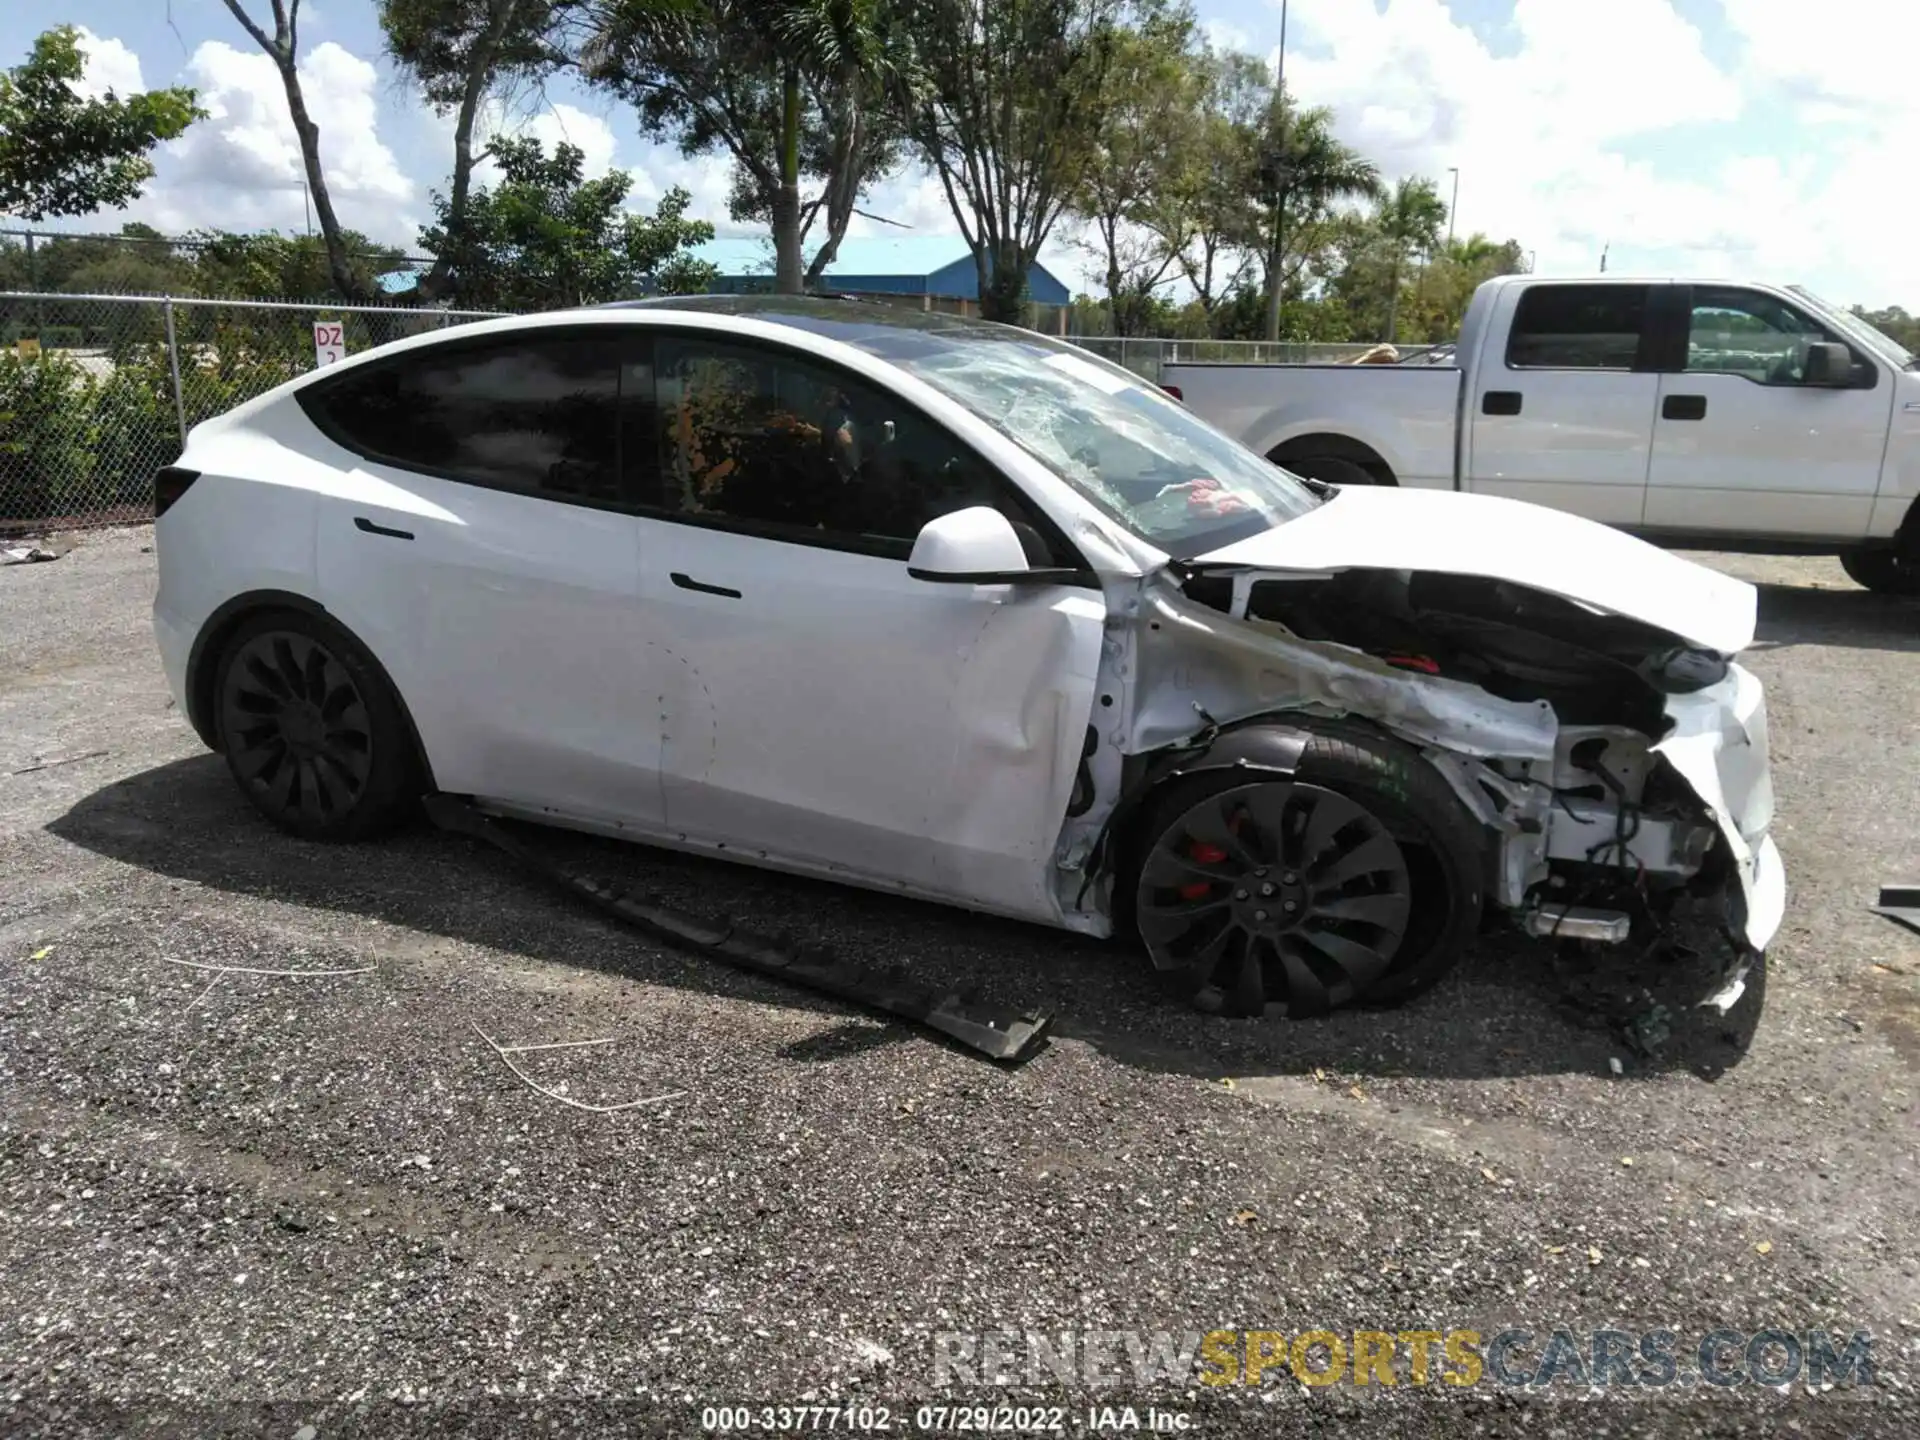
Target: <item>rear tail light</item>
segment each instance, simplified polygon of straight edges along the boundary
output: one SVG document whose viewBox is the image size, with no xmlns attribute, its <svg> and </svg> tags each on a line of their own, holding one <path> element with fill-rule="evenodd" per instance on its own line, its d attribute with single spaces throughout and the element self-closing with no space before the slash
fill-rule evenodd
<svg viewBox="0 0 1920 1440">
<path fill-rule="evenodd" d="M 164 514 L 187 490 L 200 475 L 198 471 L 176 466 L 168 466 L 159 470 L 154 477 L 154 514 L 156 518 Z"/>
<path fill-rule="evenodd" d="M 1178 401 L 1183 401 L 1184 397 L 1180 386 L 1169 384 L 1163 384 L 1159 387 L 1165 392 Z"/>
</svg>

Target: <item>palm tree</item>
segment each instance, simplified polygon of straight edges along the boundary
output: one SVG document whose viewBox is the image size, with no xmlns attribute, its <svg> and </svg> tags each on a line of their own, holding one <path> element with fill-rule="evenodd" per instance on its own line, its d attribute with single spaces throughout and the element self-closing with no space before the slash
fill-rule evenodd
<svg viewBox="0 0 1920 1440">
<path fill-rule="evenodd" d="M 1380 201 L 1373 223 L 1389 247 L 1390 269 L 1386 342 L 1395 342 L 1401 282 L 1404 269 L 1415 253 L 1430 253 L 1440 243 L 1448 209 L 1439 196 L 1435 182 L 1427 177 L 1399 179 L 1392 192 Z"/>
<path fill-rule="evenodd" d="M 1267 339 L 1278 340 L 1284 287 L 1285 238 L 1291 217 L 1296 232 L 1308 222 L 1324 217 L 1335 204 L 1344 200 L 1375 198 L 1381 193 L 1378 167 L 1332 135 L 1330 110 L 1319 108 L 1294 113 L 1291 101 L 1277 94 L 1268 114 L 1268 128 L 1272 138 L 1261 158 L 1262 189 L 1270 198 L 1270 233 L 1267 247 Z"/>
<path fill-rule="evenodd" d="M 585 75 L 634 101 L 650 130 L 675 134 L 688 153 L 720 147 L 733 157 L 739 177 L 735 211 L 768 216 L 776 255 L 775 290 L 802 294 L 807 281 L 801 244 L 812 219 L 824 207 L 830 237 L 813 264 L 814 277 L 830 262 L 859 190 L 877 167 L 886 142 L 874 140 L 879 96 L 893 75 L 886 23 L 889 0 L 592 0 L 580 54 Z M 799 187 L 803 159 L 828 177 L 823 195 L 803 205 Z"/>
<path fill-rule="evenodd" d="M 771 29 L 786 59 L 782 77 L 782 126 L 780 140 L 780 197 L 775 206 L 776 288 L 780 293 L 803 293 L 807 282 L 815 281 L 835 257 L 846 213 L 850 213 L 863 171 L 850 162 L 867 140 L 872 111 L 899 74 L 882 0 L 788 0 L 773 10 Z M 799 272 L 800 237 L 803 230 L 799 192 L 801 129 L 801 84 L 808 81 L 822 110 L 830 112 L 833 157 L 828 188 L 816 204 L 826 206 L 830 219 L 828 238 L 802 276 Z M 784 259 L 790 251 L 795 269 L 790 286 Z M 782 223 L 791 229 L 790 245 L 782 247 Z M 830 223 L 837 213 L 842 225 Z"/>
</svg>

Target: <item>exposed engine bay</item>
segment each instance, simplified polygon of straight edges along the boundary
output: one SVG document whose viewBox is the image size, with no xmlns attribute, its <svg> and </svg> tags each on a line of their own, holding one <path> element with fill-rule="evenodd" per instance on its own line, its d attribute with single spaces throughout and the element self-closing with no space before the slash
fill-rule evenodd
<svg viewBox="0 0 1920 1440">
<path fill-rule="evenodd" d="M 1497 577 L 1355 567 L 1331 573 L 1297 573 L 1237 565 L 1178 562 L 1145 586 L 1146 630 L 1136 629 L 1135 687 L 1152 682 L 1155 646 L 1178 644 L 1189 657 L 1202 629 L 1222 645 L 1222 673 L 1191 660 L 1170 674 L 1201 730 L 1168 750 L 1186 756 L 1204 753 L 1218 727 L 1247 717 L 1247 705 L 1217 711 L 1235 665 L 1251 665 L 1234 689 L 1270 694 L 1264 712 L 1276 723 L 1319 715 L 1361 716 L 1415 745 L 1487 833 L 1482 894 L 1534 937 L 1655 953 L 1663 947 L 1693 950 L 1702 938 L 1725 943 L 1716 1003 L 1729 1005 L 1779 922 L 1783 891 L 1767 827 L 1771 819 L 1764 709 L 1757 681 L 1725 656 L 1658 627 Z M 1276 682 L 1298 684 L 1297 699 L 1272 694 Z M 1139 714 L 1143 722 L 1170 708 L 1150 701 Z"/>
</svg>

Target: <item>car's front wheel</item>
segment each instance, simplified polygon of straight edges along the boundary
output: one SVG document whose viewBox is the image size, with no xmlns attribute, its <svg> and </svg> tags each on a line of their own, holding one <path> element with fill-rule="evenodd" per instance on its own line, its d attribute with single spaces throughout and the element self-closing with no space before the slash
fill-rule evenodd
<svg viewBox="0 0 1920 1440">
<path fill-rule="evenodd" d="M 1843 553 L 1840 557 L 1844 570 L 1855 582 L 1872 591 L 1899 596 L 1920 596 L 1920 557 L 1892 546 L 1858 548 Z"/>
<path fill-rule="evenodd" d="M 408 816 L 420 792 L 412 743 L 398 700 L 372 660 L 351 637 L 313 617 L 289 610 L 258 614 L 242 623 L 227 642 L 216 681 L 220 745 L 235 779 L 259 811 L 283 829 L 304 839 L 353 842 L 388 830 Z"/>
<path fill-rule="evenodd" d="M 1427 989 L 1452 967 L 1477 929 L 1483 908 L 1479 876 L 1483 835 L 1443 779 L 1408 746 L 1358 727 L 1313 735 L 1291 779 L 1256 779 L 1246 771 L 1209 772 L 1176 783 L 1156 802 L 1146 821 L 1133 902 L 1134 922 L 1156 971 L 1170 988 L 1204 1011 L 1239 1016 L 1314 1016 L 1355 1002 L 1395 1003 Z"/>
</svg>

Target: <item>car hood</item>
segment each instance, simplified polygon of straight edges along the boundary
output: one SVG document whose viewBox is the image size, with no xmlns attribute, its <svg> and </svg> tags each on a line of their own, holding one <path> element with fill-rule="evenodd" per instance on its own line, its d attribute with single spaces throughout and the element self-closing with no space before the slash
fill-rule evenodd
<svg viewBox="0 0 1920 1440">
<path fill-rule="evenodd" d="M 1192 563 L 1306 573 L 1359 569 L 1422 571 L 1505 580 L 1665 630 L 1691 644 L 1732 656 L 1754 640 L 1756 592 L 1753 586 L 1677 556 L 1610 527 L 1547 508 L 1500 497 L 1441 491 L 1349 486 L 1309 513 L 1254 536 L 1194 558 Z"/>
</svg>

